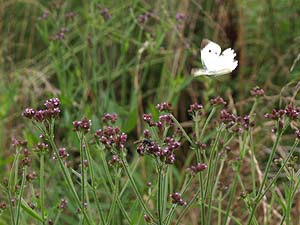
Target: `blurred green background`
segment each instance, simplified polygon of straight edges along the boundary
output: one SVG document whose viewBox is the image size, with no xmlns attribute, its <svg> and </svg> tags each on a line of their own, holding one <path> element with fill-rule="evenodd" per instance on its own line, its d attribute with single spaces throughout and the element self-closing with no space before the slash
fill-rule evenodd
<svg viewBox="0 0 300 225">
<path fill-rule="evenodd" d="M 290 95 L 295 89 L 300 76 L 300 65 L 297 61 L 300 57 L 300 0 L 182 0 L 178 1 L 168 0 L 122 0 L 87 1 L 71 0 L 36 1 L 32 0 L 1 0 L 0 5 L 0 134 L 0 171 L 5 171 L 11 158 L 10 141 L 12 137 L 24 136 L 30 141 L 36 138 L 21 116 L 22 110 L 28 106 L 39 107 L 46 98 L 55 96 L 60 98 L 63 110 L 58 132 L 59 141 L 70 144 L 74 138 L 71 122 L 85 116 L 92 119 L 94 130 L 99 126 L 102 112 L 117 112 L 122 118 L 119 122 L 123 130 L 129 133 L 131 142 L 141 136 L 141 115 L 145 112 L 153 112 L 154 106 L 163 100 L 173 103 L 175 115 L 182 121 L 188 120 L 187 110 L 189 104 L 195 101 L 206 104 L 209 98 L 219 95 L 229 101 L 229 106 L 236 102 L 236 108 L 243 113 L 249 109 L 243 105 L 249 97 L 249 90 L 257 85 L 265 89 L 267 96 L 265 107 L 261 111 L 268 111 L 268 104 L 275 95 L 286 93 Z M 232 74 L 216 78 L 193 78 L 190 73 L 191 69 L 201 66 L 199 46 L 202 38 L 208 38 L 220 44 L 223 48 L 232 47 L 237 51 L 239 66 Z"/>
</svg>

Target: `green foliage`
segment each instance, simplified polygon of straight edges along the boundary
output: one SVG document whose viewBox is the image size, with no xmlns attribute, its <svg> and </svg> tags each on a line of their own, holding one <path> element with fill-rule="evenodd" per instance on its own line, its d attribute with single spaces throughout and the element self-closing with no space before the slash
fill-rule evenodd
<svg viewBox="0 0 300 225">
<path fill-rule="evenodd" d="M 7 177 L 13 158 L 10 143 L 11 138 L 22 136 L 28 141 L 31 148 L 37 141 L 38 131 L 33 131 L 21 117 L 21 112 L 29 105 L 34 107 L 48 97 L 59 97 L 63 106 L 61 117 L 57 126 L 56 141 L 71 150 L 71 154 L 78 160 L 77 138 L 72 129 L 72 122 L 86 116 L 94 121 L 92 130 L 102 125 L 100 117 L 104 112 L 117 112 L 121 118 L 118 122 L 121 129 L 129 135 L 130 143 L 129 150 L 133 163 L 135 148 L 133 141 L 142 137 L 142 113 L 151 113 L 156 120 L 159 116 L 155 108 L 156 104 L 163 101 L 171 102 L 174 107 L 174 113 L 182 121 L 191 120 L 186 110 L 190 103 L 197 101 L 202 103 L 208 108 L 210 98 L 220 95 L 227 99 L 229 108 L 240 113 L 248 113 L 251 105 L 247 104 L 250 89 L 258 85 L 265 89 L 267 97 L 262 108 L 260 116 L 275 106 L 281 106 L 288 102 L 298 103 L 300 68 L 299 54 L 300 34 L 299 18 L 300 2 L 295 0 L 291 1 L 257 0 L 226 1 L 196 0 L 170 1 L 110 0 L 73 1 L 53 0 L 54 1 L 5 0 L 0 2 L 0 136 L 0 177 Z M 232 74 L 214 79 L 203 77 L 195 79 L 190 75 L 191 69 L 201 66 L 199 47 L 202 38 L 209 38 L 219 43 L 224 48 L 231 47 L 237 50 L 239 66 Z M 62 196 L 66 194 L 63 190 L 66 186 L 62 181 L 58 185 L 48 189 L 48 193 L 55 205 L 47 209 L 50 214 L 54 212 Z M 136 173 L 136 181 L 140 188 L 153 168 L 152 162 L 145 160 L 144 168 L 138 166 L 137 170 L 143 170 L 143 175 Z M 174 184 L 181 184 L 183 180 L 181 169 L 186 163 L 178 161 L 178 169 L 172 171 Z M 265 134 L 265 124 L 261 122 L 260 126 L 262 131 L 255 142 L 255 149 L 266 139 L 269 144 L 272 138 Z M 133 221 L 143 221 L 138 203 L 133 203 L 131 213 Z M 56 177 L 61 173 L 56 169 L 46 168 L 46 177 Z M 79 221 L 71 216 L 62 217 L 62 223 L 75 224 Z M 67 29 L 63 40 L 53 40 L 63 27 Z M 209 130 L 203 141 L 205 142 L 215 136 L 215 131 Z M 102 167 L 95 167 L 96 176 L 105 177 Z M 139 15 L 152 14 L 146 22 L 139 21 Z M 276 204 L 285 204 L 280 196 L 274 195 Z M 106 20 L 103 16 L 103 8 L 108 8 L 108 13 L 111 17 Z M 178 11 L 186 16 L 182 21 L 176 21 Z M 76 205 L 72 201 L 69 205 L 71 212 L 76 211 Z M 189 157 L 193 161 L 193 155 L 181 154 L 182 161 Z M 134 196 L 125 192 L 121 199 L 129 199 Z M 106 186 L 102 191 L 106 193 L 111 191 L 105 182 L 100 184 Z M 68 12 L 76 12 L 75 18 L 68 18 Z M 40 18 L 44 12 L 49 12 L 49 16 L 44 19 Z M 39 168 L 38 158 L 32 164 Z M 121 213 L 118 208 L 115 212 L 118 217 Z M 5 221 L 9 218 L 5 215 L 0 217 Z M 110 205 L 104 205 L 104 210 L 108 210 Z M 292 145 L 288 139 L 285 145 Z M 258 158 L 264 160 L 264 153 Z M 26 222 L 29 216 L 21 219 Z M 284 187 L 286 191 L 293 187 Z"/>
</svg>

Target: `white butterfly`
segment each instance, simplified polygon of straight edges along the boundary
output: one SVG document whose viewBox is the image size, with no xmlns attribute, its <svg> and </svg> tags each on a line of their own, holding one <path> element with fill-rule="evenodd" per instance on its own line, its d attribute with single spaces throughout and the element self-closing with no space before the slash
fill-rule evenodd
<svg viewBox="0 0 300 225">
<path fill-rule="evenodd" d="M 201 59 L 204 69 L 197 69 L 192 71 L 192 72 L 195 76 L 206 75 L 213 75 L 215 76 L 222 75 L 230 73 L 237 67 L 238 63 L 238 61 L 234 59 L 236 55 L 235 51 L 233 49 L 229 48 L 225 50 L 221 53 L 221 48 L 218 44 L 207 39 L 203 39 L 201 43 Z"/>
</svg>

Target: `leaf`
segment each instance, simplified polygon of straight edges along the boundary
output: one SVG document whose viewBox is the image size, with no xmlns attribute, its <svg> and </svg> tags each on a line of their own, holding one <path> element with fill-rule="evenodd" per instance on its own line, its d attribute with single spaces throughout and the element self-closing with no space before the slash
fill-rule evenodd
<svg viewBox="0 0 300 225">
<path fill-rule="evenodd" d="M 41 222 L 43 222 L 43 220 L 41 216 L 36 212 L 32 209 L 30 208 L 26 201 L 22 198 L 21 205 L 22 209 L 28 214 L 32 217 Z"/>
</svg>

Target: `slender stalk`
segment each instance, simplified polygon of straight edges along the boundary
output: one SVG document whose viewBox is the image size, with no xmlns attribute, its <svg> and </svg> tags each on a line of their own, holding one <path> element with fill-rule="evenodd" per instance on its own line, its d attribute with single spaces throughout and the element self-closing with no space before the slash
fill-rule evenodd
<svg viewBox="0 0 300 225">
<path fill-rule="evenodd" d="M 110 186 L 113 188 L 114 186 L 112 178 L 108 168 L 107 162 L 103 153 L 103 149 L 100 148 L 100 156 L 103 163 L 104 171 Z M 127 220 L 129 224 L 132 224 L 132 222 L 123 205 L 120 199 L 122 195 L 124 188 L 119 194 L 117 199 L 117 203 L 120 209 Z M 123 186 L 127 186 L 126 184 Z"/>
<path fill-rule="evenodd" d="M 217 149 L 217 146 L 223 129 L 224 125 L 225 124 L 221 124 L 217 129 L 217 132 L 215 140 L 212 148 L 211 151 L 209 159 L 208 169 L 207 176 L 206 186 L 204 192 L 205 192 L 204 196 L 206 197 L 209 187 L 210 181 L 212 177 L 211 178 L 211 173 L 212 169 L 214 156 Z"/>
<path fill-rule="evenodd" d="M 164 224 L 168 225 L 171 221 L 171 219 L 174 213 L 177 206 L 177 204 L 173 204 L 172 207 L 164 220 Z M 193 180 L 194 176 L 190 176 L 187 181 L 186 181 L 182 187 L 181 191 L 180 192 L 181 195 L 183 195 L 186 191 L 188 187 L 192 180 Z"/>
<path fill-rule="evenodd" d="M 206 120 L 201 132 L 199 139 L 200 140 L 202 139 L 208 125 L 210 121 L 216 110 L 216 107 L 213 107 L 209 115 Z"/>
<path fill-rule="evenodd" d="M 91 180 L 92 192 L 94 200 L 96 204 L 97 209 L 100 219 L 102 225 L 106 225 L 106 224 L 102 210 L 100 206 L 100 203 L 97 197 L 96 190 L 95 178 L 94 171 L 92 163 L 92 158 L 90 152 L 89 146 L 86 140 L 85 135 L 83 138 L 84 143 L 86 147 L 86 155 L 89 165 L 89 167 L 88 168 Z"/>
<path fill-rule="evenodd" d="M 260 201 L 260 198 L 264 188 L 270 168 L 276 152 L 279 142 L 287 126 L 283 128 L 282 131 L 278 132 L 276 136 L 276 139 L 273 145 L 271 153 L 268 160 L 267 164 L 261 184 L 253 205 L 250 215 L 248 220 L 247 225 L 250 225 L 254 216 L 254 214 L 258 205 Z M 277 122 L 277 130 L 279 130 L 279 122 Z"/>
<path fill-rule="evenodd" d="M 12 163 L 12 168 L 15 168 L 14 171 L 14 176 L 13 176 L 12 169 L 9 174 L 8 185 L 8 189 L 7 193 L 9 202 L 10 215 L 12 223 L 14 225 L 16 224 L 14 212 L 12 202 L 11 203 L 12 196 L 11 192 L 13 188 L 17 183 L 18 175 L 18 169 L 15 169 L 18 168 L 18 160 L 20 153 L 20 151 L 18 147 L 16 150 L 16 154 L 14 158 L 13 165 Z M 13 179 L 13 177 L 14 177 L 14 182 L 12 185 Z"/>
<path fill-rule="evenodd" d="M 86 211 L 85 204 L 85 198 L 86 190 L 85 192 L 86 183 L 85 174 L 84 157 L 84 153 L 83 142 L 84 144 L 83 137 L 83 133 L 79 132 L 77 132 L 77 133 L 79 140 L 80 144 L 79 149 L 80 153 L 81 169 L 81 198 L 82 210 Z M 84 222 L 84 217 L 83 219 L 83 224 Z"/>
<path fill-rule="evenodd" d="M 139 192 L 135 182 L 128 168 L 128 165 L 126 159 L 125 160 L 122 156 L 121 158 L 121 162 L 126 174 L 128 177 L 132 187 L 137 197 L 139 202 L 145 211 L 154 222 L 155 220 L 155 219 L 152 214 L 149 210 L 147 206 L 145 204 L 140 193 Z"/>
<path fill-rule="evenodd" d="M 157 201 L 158 217 L 158 221 L 159 225 L 163 225 L 163 220 L 162 211 L 163 207 L 162 202 L 163 202 L 162 195 L 163 197 L 162 190 L 163 192 L 162 184 L 163 180 L 162 175 L 163 177 L 162 172 L 162 168 L 159 168 L 158 171 L 158 190 Z"/>
<path fill-rule="evenodd" d="M 87 213 L 83 208 L 81 204 L 80 200 L 78 196 L 74 185 L 70 175 L 68 169 L 61 158 L 60 159 L 58 149 L 54 141 L 54 129 L 52 125 L 51 126 L 50 133 L 46 132 L 45 135 L 51 146 L 57 158 L 66 183 L 74 198 L 75 199 L 78 206 L 81 210 L 83 213 L 84 217 L 86 220 L 87 224 L 91 225 L 93 224 Z M 51 123 L 51 124 L 54 123 L 54 119 Z"/>
<path fill-rule="evenodd" d="M 277 172 L 273 178 L 267 186 L 262 194 L 259 196 L 258 201 L 260 201 L 265 195 L 277 180 L 279 177 L 281 173 L 284 169 L 287 162 L 289 161 L 293 154 L 296 148 L 299 143 L 299 139 L 296 139 L 293 146 L 285 160 L 283 162 L 280 168 Z"/>
<path fill-rule="evenodd" d="M 61 216 L 61 212 L 63 211 L 59 210 L 58 211 L 58 212 L 55 218 L 54 223 L 53 225 L 57 225 L 60 217 Z"/>
<path fill-rule="evenodd" d="M 15 222 L 15 218 L 14 214 L 13 207 L 11 200 L 11 194 L 9 189 L 7 192 L 7 193 L 9 205 L 10 217 L 13 225 L 17 224 Z"/>
<path fill-rule="evenodd" d="M 183 128 L 175 117 L 171 114 L 170 115 L 173 121 L 182 132 L 184 136 L 192 146 L 195 146 L 194 142 L 193 142 Z"/>
<path fill-rule="evenodd" d="M 223 225 L 226 225 L 228 220 L 231 207 L 233 203 L 239 179 L 239 175 L 241 167 L 241 164 L 246 153 L 246 147 L 249 139 L 246 137 L 248 137 L 246 132 L 243 138 L 240 142 L 241 151 L 240 152 L 240 158 L 237 167 L 236 166 L 235 176 L 232 187 L 230 191 L 230 195 L 228 204 L 226 210 L 225 219 L 223 223 Z"/>
<path fill-rule="evenodd" d="M 45 191 L 44 180 L 44 153 L 41 153 L 40 158 L 40 200 L 41 214 L 43 222 L 43 225 L 45 225 L 46 221 L 45 220 L 45 206 L 44 195 Z"/>
<path fill-rule="evenodd" d="M 212 167 L 212 158 L 216 150 L 217 144 L 219 141 L 219 139 L 223 129 L 224 124 L 222 124 L 218 127 L 216 137 L 211 152 L 211 156 L 209 162 L 207 176 L 208 176 L 207 183 L 205 190 L 202 190 L 201 186 L 200 184 L 200 188 L 197 191 L 194 196 L 191 200 L 181 212 L 177 220 L 176 225 L 178 225 L 185 214 L 193 204 L 198 198 L 199 194 L 204 191 L 205 191 L 205 194 L 203 196 L 205 197 L 207 193 L 209 184 L 211 169 L 210 167 Z M 204 202 L 204 198 L 200 200 Z M 202 204 L 201 201 L 200 204 Z"/>
<path fill-rule="evenodd" d="M 21 203 L 24 190 L 25 186 L 26 174 L 27 168 L 25 165 L 22 170 L 22 178 L 20 190 L 18 198 L 18 201 L 16 211 L 16 225 L 19 225 L 20 213 Z"/>
<path fill-rule="evenodd" d="M 201 199 L 200 203 L 201 211 L 201 224 L 204 225 L 205 223 L 205 212 L 204 197 L 205 199 L 204 191 L 203 180 L 203 176 L 201 172 L 200 172 L 198 177 L 199 177 L 200 188 L 201 192 Z M 198 147 L 196 150 L 197 163 L 201 163 L 200 149 Z"/>
<path fill-rule="evenodd" d="M 119 193 L 119 182 L 121 170 L 119 170 L 117 175 L 115 179 L 115 182 L 113 190 L 113 198 L 112 203 L 110 208 L 109 213 L 107 217 L 107 223 L 110 224 L 111 224 L 111 221 L 115 213 L 116 204 Z"/>
</svg>

